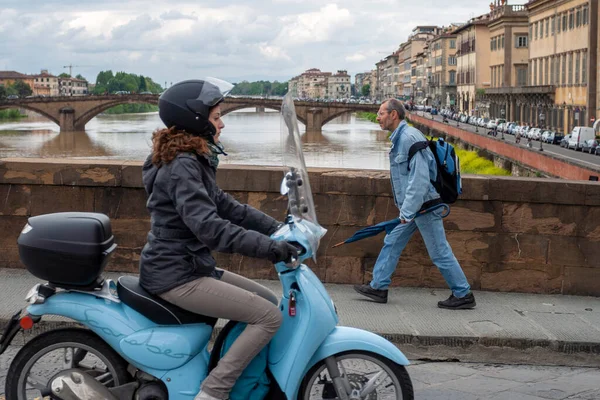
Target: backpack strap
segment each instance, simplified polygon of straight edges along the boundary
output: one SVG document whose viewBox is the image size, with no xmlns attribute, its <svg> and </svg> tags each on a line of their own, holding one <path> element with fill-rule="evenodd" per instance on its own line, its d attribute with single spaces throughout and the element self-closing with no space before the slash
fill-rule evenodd
<svg viewBox="0 0 600 400">
<path fill-rule="evenodd" d="M 408 169 L 410 172 L 410 162 L 416 153 L 428 147 L 430 142 L 426 141 L 420 141 L 418 142 L 413 143 L 409 149 L 408 156 Z"/>
</svg>

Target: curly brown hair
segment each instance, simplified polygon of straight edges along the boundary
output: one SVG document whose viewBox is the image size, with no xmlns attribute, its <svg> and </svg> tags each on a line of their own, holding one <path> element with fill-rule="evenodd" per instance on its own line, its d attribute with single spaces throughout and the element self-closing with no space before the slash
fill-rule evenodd
<svg viewBox="0 0 600 400">
<path fill-rule="evenodd" d="M 158 129 L 153 133 L 152 140 L 153 144 L 152 159 L 152 163 L 157 166 L 170 163 L 176 157 L 179 152 L 195 152 L 198 154 L 208 154 L 210 150 L 207 143 L 207 140 L 201 137 L 191 135 L 182 130 L 176 130 L 175 127 Z"/>
</svg>

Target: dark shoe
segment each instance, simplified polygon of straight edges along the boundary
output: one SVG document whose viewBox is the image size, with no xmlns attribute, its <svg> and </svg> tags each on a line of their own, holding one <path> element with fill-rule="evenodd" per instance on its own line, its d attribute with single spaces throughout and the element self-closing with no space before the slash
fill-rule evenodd
<svg viewBox="0 0 600 400">
<path fill-rule="evenodd" d="M 360 294 L 365 296 L 373 300 L 378 303 L 387 303 L 388 290 L 381 290 L 373 289 L 369 284 L 365 284 L 361 285 L 354 285 L 354 290 Z"/>
<path fill-rule="evenodd" d="M 476 305 L 476 301 L 472 292 L 461 298 L 455 297 L 453 294 L 446 300 L 438 302 L 438 307 L 448 309 L 473 309 Z"/>
</svg>

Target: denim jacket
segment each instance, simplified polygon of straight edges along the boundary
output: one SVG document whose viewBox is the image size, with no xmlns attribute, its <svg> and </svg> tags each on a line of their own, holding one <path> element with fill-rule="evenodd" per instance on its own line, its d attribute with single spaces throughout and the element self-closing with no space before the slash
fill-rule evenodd
<svg viewBox="0 0 600 400">
<path fill-rule="evenodd" d="M 409 171 L 408 155 L 411 145 L 416 142 L 427 140 L 420 131 L 410 126 L 403 120 L 392 134 L 390 138 L 392 145 L 389 153 L 391 182 L 395 203 L 400 209 L 400 218 L 408 221 L 412 220 L 420 209 L 424 202 L 436 199 L 440 197 L 430 180 L 435 180 L 437 173 L 437 168 L 434 156 L 429 148 L 417 152 L 411 159 Z"/>
</svg>

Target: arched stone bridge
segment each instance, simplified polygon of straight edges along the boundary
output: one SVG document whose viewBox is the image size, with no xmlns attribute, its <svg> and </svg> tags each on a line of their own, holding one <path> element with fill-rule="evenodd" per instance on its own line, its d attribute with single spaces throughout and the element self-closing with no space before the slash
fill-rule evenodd
<svg viewBox="0 0 600 400">
<path fill-rule="evenodd" d="M 102 112 L 117 105 L 129 103 L 139 103 L 158 104 L 158 95 L 115 95 L 68 97 L 43 97 L 8 100 L 0 100 L 0 109 L 9 108 L 24 108 L 43 115 L 60 126 L 61 132 L 76 131 L 83 131 L 87 122 Z M 296 101 L 295 104 L 298 120 L 306 125 L 306 131 L 320 133 L 324 124 L 344 114 L 361 111 L 377 112 L 379 106 L 375 104 L 362 104 L 327 102 L 316 102 Z M 223 115 L 236 110 L 247 108 L 266 108 L 280 110 L 282 100 L 277 100 L 257 98 L 227 97 L 221 107 Z"/>
</svg>

